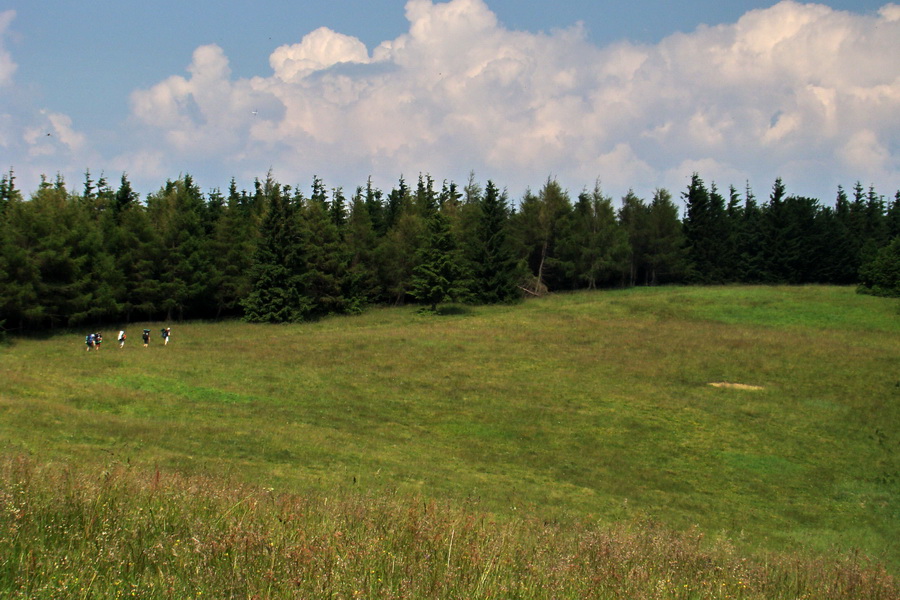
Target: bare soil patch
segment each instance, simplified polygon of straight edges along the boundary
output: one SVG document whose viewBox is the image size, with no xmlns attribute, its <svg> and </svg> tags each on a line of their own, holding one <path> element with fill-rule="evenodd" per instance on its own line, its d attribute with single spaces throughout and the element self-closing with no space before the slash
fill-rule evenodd
<svg viewBox="0 0 900 600">
<path fill-rule="evenodd" d="M 759 386 L 739 383 L 725 382 L 712 382 L 707 385 L 720 388 L 725 388 L 745 390 L 761 390 L 765 388 Z"/>
</svg>

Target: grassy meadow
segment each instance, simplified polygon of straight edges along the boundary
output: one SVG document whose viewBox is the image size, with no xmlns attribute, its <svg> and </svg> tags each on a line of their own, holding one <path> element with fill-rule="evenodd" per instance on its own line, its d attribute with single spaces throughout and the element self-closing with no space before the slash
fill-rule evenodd
<svg viewBox="0 0 900 600">
<path fill-rule="evenodd" d="M 226 322 L 173 323 L 170 344 L 163 348 L 158 323 L 132 323 L 124 350 L 114 342 L 118 326 L 108 327 L 101 351 L 85 352 L 83 331 L 17 340 L 0 349 L 0 445 L 6 458 L 0 473 L 0 597 L 287 597 L 896 598 L 900 556 L 900 306 L 896 300 L 857 295 L 850 287 L 681 287 L 561 294 L 504 307 L 447 307 L 440 316 L 420 315 L 414 307 L 372 309 L 358 316 L 279 326 Z M 139 331 L 146 325 L 155 335 L 143 349 Z"/>
</svg>

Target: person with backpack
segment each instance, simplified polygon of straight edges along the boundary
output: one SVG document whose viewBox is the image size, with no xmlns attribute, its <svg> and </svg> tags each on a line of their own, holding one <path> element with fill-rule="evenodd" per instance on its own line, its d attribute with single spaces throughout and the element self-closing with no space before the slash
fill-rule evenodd
<svg viewBox="0 0 900 600">
<path fill-rule="evenodd" d="M 120 349 L 124 347 L 126 338 L 126 334 L 124 330 L 120 330 L 118 338 L 119 345 Z"/>
<path fill-rule="evenodd" d="M 86 344 L 86 351 L 90 351 L 94 346 L 94 335 L 95 334 L 91 333 L 86 336 L 85 342 Z"/>
<path fill-rule="evenodd" d="M 101 343 L 102 343 L 102 332 L 98 332 L 94 334 L 94 348 L 99 351 Z"/>
<path fill-rule="evenodd" d="M 150 338 L 150 330 L 148 329 L 144 329 L 142 334 L 142 338 L 144 347 L 148 347 Z"/>
<path fill-rule="evenodd" d="M 167 345 L 170 335 L 170 328 L 162 328 L 161 333 L 162 337 L 164 341 L 164 345 Z"/>
</svg>

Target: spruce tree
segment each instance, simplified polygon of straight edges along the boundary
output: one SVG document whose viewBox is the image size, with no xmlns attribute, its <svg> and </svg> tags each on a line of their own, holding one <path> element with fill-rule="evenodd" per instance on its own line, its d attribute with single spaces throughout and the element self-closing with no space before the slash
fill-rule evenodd
<svg viewBox="0 0 900 600">
<path fill-rule="evenodd" d="M 507 239 L 507 228 L 510 214 L 506 194 L 500 192 L 492 181 L 488 180 L 483 197 L 477 205 L 480 209 L 477 225 L 477 256 L 473 266 L 475 270 L 474 276 L 473 291 L 476 301 L 485 304 L 492 304 L 512 301 L 520 296 L 515 283 L 517 278 L 516 262 Z"/>
<path fill-rule="evenodd" d="M 681 222 L 678 217 L 678 209 L 672 200 L 670 193 L 664 189 L 657 189 L 651 201 L 647 217 L 649 233 L 645 259 L 648 272 L 646 283 L 653 285 L 675 281 L 683 275 L 686 269 L 687 251 Z"/>
<path fill-rule="evenodd" d="M 303 253 L 303 243 L 298 216 L 298 203 L 290 198 L 269 175 L 265 187 L 256 187 L 267 200 L 267 209 L 260 228 L 259 240 L 250 271 L 250 292 L 241 303 L 247 320 L 251 322 L 266 322 L 270 323 L 302 321 L 312 313 L 312 303 L 302 292 L 306 265 Z"/>
<path fill-rule="evenodd" d="M 622 199 L 622 204 L 618 212 L 618 222 L 627 236 L 628 244 L 628 277 L 626 283 L 631 286 L 648 279 L 649 271 L 647 261 L 650 239 L 650 219 L 649 206 L 630 189 Z"/>
<path fill-rule="evenodd" d="M 148 211 L 159 233 L 161 261 L 159 275 L 161 296 L 158 300 L 168 320 L 175 318 L 182 320 L 186 315 L 203 316 L 209 309 L 211 274 L 212 263 L 204 220 L 205 202 L 202 194 L 189 174 L 175 181 L 169 181 L 159 192 L 148 197 Z"/>
<path fill-rule="evenodd" d="M 319 316 L 345 313 L 353 303 L 347 296 L 349 289 L 347 276 L 350 260 L 350 255 L 340 231 L 333 218 L 334 214 L 325 203 L 314 197 L 300 211 L 303 244 L 302 249 L 305 263 L 301 283 L 301 290 L 310 303 L 310 316 Z"/>
<path fill-rule="evenodd" d="M 574 268 L 569 277 L 577 286 L 592 289 L 619 281 L 627 267 L 629 246 L 626 233 L 616 220 L 611 198 L 603 194 L 597 181 L 592 192 L 583 191 L 578 198 L 569 219 L 569 224 L 561 250 L 568 257 L 564 262 Z"/>
<path fill-rule="evenodd" d="M 418 301 L 429 306 L 432 312 L 436 312 L 438 304 L 450 300 L 460 300 L 465 290 L 460 284 L 463 277 L 461 258 L 451 234 L 449 224 L 445 216 L 439 211 L 434 211 L 427 223 L 428 227 L 424 243 L 418 253 L 418 263 L 414 270 L 411 293 Z"/>
<path fill-rule="evenodd" d="M 250 280 L 249 275 L 253 262 L 259 228 L 257 217 L 250 209 L 246 195 L 238 192 L 235 180 L 232 178 L 221 216 L 217 221 L 210 240 L 216 283 L 213 293 L 216 313 L 217 316 L 240 314 L 241 310 L 240 301 L 250 293 Z"/>
<path fill-rule="evenodd" d="M 724 199 L 717 193 L 710 193 L 699 175 L 694 173 L 687 191 L 683 194 L 686 204 L 686 216 L 683 223 L 691 271 L 690 280 L 699 283 L 720 283 L 724 281 L 724 274 L 721 260 L 726 251 L 727 229 L 725 218 Z"/>
<path fill-rule="evenodd" d="M 347 275 L 348 311 L 357 312 L 365 305 L 376 302 L 381 295 L 381 289 L 377 276 L 378 268 L 376 254 L 378 240 L 367 203 L 360 187 L 352 200 L 345 232 L 345 238 L 349 259 Z"/>
</svg>

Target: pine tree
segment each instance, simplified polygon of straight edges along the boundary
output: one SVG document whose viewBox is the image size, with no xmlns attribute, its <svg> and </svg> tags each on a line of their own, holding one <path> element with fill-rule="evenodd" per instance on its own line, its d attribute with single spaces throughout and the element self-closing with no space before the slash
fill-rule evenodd
<svg viewBox="0 0 900 600">
<path fill-rule="evenodd" d="M 348 311 L 357 312 L 365 305 L 376 302 L 381 295 L 381 289 L 377 276 L 378 269 L 376 251 L 378 241 L 366 200 L 362 195 L 362 189 L 358 188 L 351 202 L 350 212 L 345 230 L 345 238 L 349 259 L 347 278 L 348 300 Z"/>
<path fill-rule="evenodd" d="M 628 275 L 627 284 L 632 286 L 649 278 L 647 260 L 650 240 L 649 219 L 649 206 L 631 190 L 626 194 L 622 199 L 622 204 L 618 212 L 618 222 L 627 236 L 628 246 Z"/>
<path fill-rule="evenodd" d="M 264 186 L 257 186 L 258 196 L 265 197 L 268 207 L 260 228 L 259 240 L 250 272 L 250 292 L 241 303 L 245 312 L 245 319 L 251 322 L 292 322 L 304 320 L 310 315 L 313 308 L 312 303 L 302 292 L 306 258 L 302 255 L 303 243 L 298 216 L 298 202 L 292 200 L 271 177 L 271 172 Z"/>
<path fill-rule="evenodd" d="M 892 240 L 900 235 L 900 189 L 895 194 L 894 198 L 887 210 L 886 217 L 886 226 L 888 239 Z"/>
<path fill-rule="evenodd" d="M 334 212 L 329 212 L 329 207 L 319 199 L 312 198 L 300 212 L 303 244 L 302 251 L 305 261 L 304 272 L 301 282 L 301 290 L 310 303 L 310 316 L 319 316 L 346 313 L 353 302 L 347 295 L 349 288 L 347 277 L 350 260 L 350 254 L 341 236 L 341 232 L 333 219 Z"/>
<path fill-rule="evenodd" d="M 564 262 L 574 268 L 569 278 L 578 285 L 592 289 L 620 280 L 626 270 L 629 252 L 629 246 L 626 232 L 617 221 L 611 198 L 603 194 L 597 181 L 592 192 L 583 191 L 578 198 L 569 219 L 569 224 L 561 250 L 568 257 Z"/>
<path fill-rule="evenodd" d="M 572 271 L 560 260 L 559 251 L 560 242 L 565 232 L 565 222 L 572 208 L 569 197 L 556 180 L 549 178 L 537 196 L 526 190 L 518 212 L 511 222 L 517 238 L 518 251 L 517 256 L 524 261 L 530 271 L 529 281 L 525 282 L 525 288 L 530 293 L 538 295 L 552 289 L 559 289 L 565 286 L 567 273 Z"/>
<path fill-rule="evenodd" d="M 507 228 L 510 214 L 506 194 L 500 192 L 492 181 L 488 180 L 483 197 L 477 205 L 480 209 L 477 225 L 477 256 L 473 266 L 475 270 L 473 288 L 475 298 L 479 303 L 490 304 L 512 301 L 520 296 L 516 286 L 517 273 L 516 263 L 507 239 Z"/>
<path fill-rule="evenodd" d="M 648 270 L 647 284 L 654 285 L 674 281 L 681 277 L 686 270 L 687 255 L 685 241 L 681 222 L 678 217 L 678 209 L 672 200 L 670 193 L 664 189 L 656 189 L 648 211 L 648 231 L 645 262 Z"/>
<path fill-rule="evenodd" d="M 397 188 L 392 189 L 387 198 L 384 212 L 387 231 L 380 239 L 376 252 L 379 264 L 379 279 L 385 294 L 385 300 L 397 304 L 407 302 L 414 270 L 418 260 L 418 251 L 422 244 L 427 226 L 422 213 L 414 208 L 409 189 L 401 175 Z"/>
<path fill-rule="evenodd" d="M 181 320 L 187 315 L 201 316 L 210 310 L 209 304 L 212 260 L 209 253 L 204 215 L 206 209 L 203 195 L 189 174 L 180 179 L 167 182 L 164 188 L 148 197 L 148 208 L 152 220 L 158 229 L 161 246 L 161 261 L 159 275 L 161 296 L 159 303 L 167 320 L 174 318 Z"/>
<path fill-rule="evenodd" d="M 246 193 L 239 193 L 234 179 L 232 179 L 221 217 L 217 220 L 210 242 L 216 282 L 213 293 L 217 316 L 240 314 L 241 307 L 240 301 L 250 293 L 250 280 L 249 275 L 253 262 L 259 228 L 258 220 L 247 201 Z"/>
<path fill-rule="evenodd" d="M 442 212 L 435 211 L 429 219 L 427 232 L 424 244 L 418 253 L 418 264 L 414 270 L 411 293 L 415 298 L 424 304 L 429 305 L 432 312 L 436 312 L 438 304 L 450 300 L 459 300 L 465 291 L 460 284 L 463 277 L 461 259 L 450 231 L 449 224 Z"/>
<path fill-rule="evenodd" d="M 763 214 L 748 183 L 745 188 L 744 203 L 740 215 L 740 222 L 735 224 L 737 241 L 736 246 L 736 261 L 738 273 L 736 280 L 747 283 L 761 283 L 766 279 L 763 251 L 765 242 L 763 236 Z"/>
<path fill-rule="evenodd" d="M 418 251 L 421 245 L 426 226 L 424 219 L 413 211 L 408 210 L 396 217 L 396 221 L 379 242 L 376 252 L 379 268 L 379 280 L 386 295 L 385 300 L 398 304 L 404 303 L 410 291 L 413 272 L 418 260 Z"/>
<path fill-rule="evenodd" d="M 385 209 L 382 198 L 382 191 L 374 187 L 370 176 L 367 180 L 364 203 L 373 227 L 376 237 L 381 237 L 387 232 L 388 224 L 386 220 Z"/>
<path fill-rule="evenodd" d="M 699 175 L 695 173 L 687 191 L 683 194 L 686 204 L 686 217 L 683 223 L 691 269 L 690 280 L 699 283 L 721 283 L 725 279 L 721 260 L 726 251 L 727 229 L 725 219 L 724 199 L 717 193 L 710 194 Z"/>
</svg>

